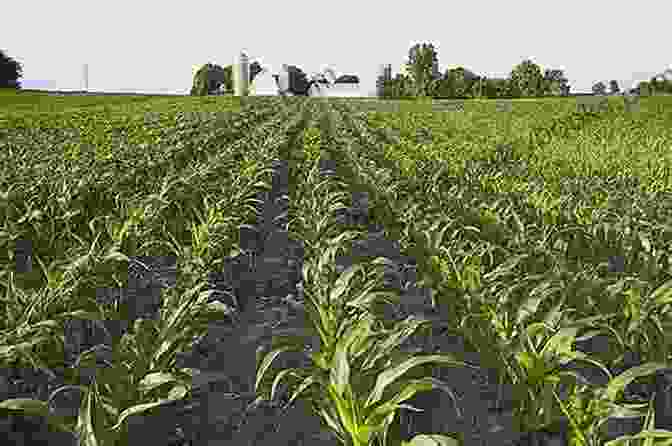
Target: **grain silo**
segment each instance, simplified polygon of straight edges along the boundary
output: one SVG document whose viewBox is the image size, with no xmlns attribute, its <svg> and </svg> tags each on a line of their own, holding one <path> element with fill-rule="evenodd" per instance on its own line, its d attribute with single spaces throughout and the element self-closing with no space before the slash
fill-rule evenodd
<svg viewBox="0 0 672 446">
<path fill-rule="evenodd" d="M 245 53 L 241 52 L 234 60 L 232 74 L 233 74 L 234 94 L 236 96 L 246 96 L 248 92 L 250 74 L 249 73 L 249 57 Z"/>
</svg>

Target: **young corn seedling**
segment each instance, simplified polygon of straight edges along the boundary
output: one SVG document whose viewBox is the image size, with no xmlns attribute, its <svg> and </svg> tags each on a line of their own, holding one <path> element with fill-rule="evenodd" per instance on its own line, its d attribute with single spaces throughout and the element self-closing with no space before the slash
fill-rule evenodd
<svg viewBox="0 0 672 446">
<path fill-rule="evenodd" d="M 334 284 L 329 283 L 324 270 L 332 264 L 336 250 L 333 246 L 324 250 L 319 262 L 309 262 L 304 266 L 307 306 L 313 334 L 319 335 L 321 348 L 310 355 L 312 366 L 307 369 L 285 369 L 276 374 L 271 386 L 270 399 L 274 399 L 280 381 L 284 376 L 296 378 L 296 384 L 288 405 L 301 395 L 312 399 L 313 408 L 336 434 L 344 446 L 387 445 L 387 433 L 399 408 L 406 407 L 403 403 L 417 393 L 437 388 L 452 394 L 447 384 L 433 378 L 405 379 L 404 375 L 415 367 L 430 363 L 471 367 L 447 355 L 405 355 L 395 350 L 418 329 L 430 321 L 411 317 L 397 323 L 392 330 L 381 330 L 379 321 L 369 310 L 375 301 L 393 296 L 390 292 L 376 290 L 382 278 L 382 271 L 378 271 L 372 276 L 363 265 L 354 265 L 342 272 Z M 256 385 L 257 392 L 262 390 L 262 381 L 274 359 L 283 352 L 292 350 L 302 352 L 305 340 L 300 335 L 275 342 L 274 348 L 264 356 L 258 367 Z M 385 263 L 384 258 L 372 261 L 373 266 Z M 336 243 L 347 238 L 345 233 L 336 239 Z M 355 281 L 357 274 L 362 274 L 365 280 Z M 417 437 L 410 444 L 421 444 Z M 263 393 L 268 397 L 268 389 Z"/>
</svg>

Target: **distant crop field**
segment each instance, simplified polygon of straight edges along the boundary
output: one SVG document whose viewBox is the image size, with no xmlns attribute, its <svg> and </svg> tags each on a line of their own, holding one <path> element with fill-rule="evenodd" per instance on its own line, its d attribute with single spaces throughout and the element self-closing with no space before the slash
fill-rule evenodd
<svg viewBox="0 0 672 446">
<path fill-rule="evenodd" d="M 0 113 L 26 113 L 59 112 L 86 108 L 95 109 L 108 109 L 126 113 L 141 112 L 149 108 L 169 108 L 174 108 L 179 104 L 183 109 L 192 110 L 196 106 L 207 109 L 211 105 L 216 104 L 220 109 L 223 104 L 232 107 L 239 106 L 240 102 L 233 97 L 215 97 L 197 98 L 189 96 L 133 95 L 104 95 L 52 94 L 44 92 L 37 92 L 5 90 L 0 90 Z"/>
</svg>

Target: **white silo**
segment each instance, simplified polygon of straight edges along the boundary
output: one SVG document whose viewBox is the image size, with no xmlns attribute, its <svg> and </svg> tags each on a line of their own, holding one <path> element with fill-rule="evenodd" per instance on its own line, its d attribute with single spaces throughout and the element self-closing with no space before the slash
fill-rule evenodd
<svg viewBox="0 0 672 446">
<path fill-rule="evenodd" d="M 246 96 L 248 92 L 249 82 L 249 57 L 242 51 L 240 55 L 235 58 L 232 71 L 233 76 L 234 92 L 234 96 Z"/>
</svg>

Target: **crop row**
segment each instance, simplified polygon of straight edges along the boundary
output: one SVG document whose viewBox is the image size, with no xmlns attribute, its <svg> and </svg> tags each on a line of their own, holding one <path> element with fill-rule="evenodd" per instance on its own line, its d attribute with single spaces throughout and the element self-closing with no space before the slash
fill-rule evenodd
<svg viewBox="0 0 672 446">
<path fill-rule="evenodd" d="M 7 366 L 63 370 L 63 350 L 77 350 L 80 373 L 102 347 L 113 352 L 93 382 L 73 374 L 64 378 L 85 393 L 78 415 L 50 420 L 92 444 L 94 436 L 114 444 L 117 435 L 127 434 L 127 417 L 190 395 L 192 371 L 176 366 L 176 357 L 204 333 L 209 322 L 232 315 L 233 309 L 203 291 L 205 274 L 245 247 L 243 227 L 259 218 L 254 194 L 270 185 L 273 160 L 289 159 L 291 235 L 305 247 L 302 289 L 310 331 L 277 338 L 258 364 L 256 384 L 258 395 L 273 399 L 283 379 L 293 380 L 292 397 L 307 396 L 315 410 L 343 444 L 366 445 L 385 437 L 403 403 L 417 393 L 451 386 L 430 376 L 405 374 L 432 364 L 470 366 L 445 354 L 413 355 L 398 348 L 415 333 L 428 326 L 439 336 L 446 331 L 462 335 L 518 394 L 516 412 L 521 432 L 542 430 L 561 419 L 572 420 L 571 438 L 583 445 L 600 437 L 597 427 L 610 416 L 657 414 L 646 428 L 670 428 L 669 374 L 658 373 L 669 367 L 672 216 L 663 184 L 657 194 L 647 193 L 618 178 L 565 178 L 548 164 L 543 171 L 528 149 L 539 140 L 521 138 L 492 150 L 487 137 L 473 136 L 474 150 L 439 145 L 455 138 L 446 117 L 359 116 L 349 104 L 280 99 L 248 106 L 239 115 L 162 118 L 160 126 L 137 126 L 133 137 L 110 130 L 98 139 L 100 124 L 78 115 L 79 130 L 64 134 L 58 130 L 71 124 L 51 122 L 51 130 L 17 126 L 2 153 L 17 169 L 2 171 L 2 247 L 8 254 L 25 251 L 42 265 L 42 271 L 15 272 L 18 256 L 2 258 L 3 320 L 0 357 Z M 367 230 L 361 222 L 338 223 L 338 211 L 355 205 L 354 192 L 365 195 L 363 214 L 400 245 L 403 253 L 415 259 L 422 283 L 432 288 L 433 316 L 412 314 L 398 321 L 380 308 L 389 300 L 401 315 L 406 304 L 382 284 L 389 260 L 364 258 L 343 271 L 336 267 L 336 257 Z M 93 304 L 98 288 L 123 285 L 131 255 L 176 255 L 180 274 L 177 285 L 164 293 L 158 320 L 142 319 L 114 307 Z M 70 320 L 136 320 L 131 331 L 107 345 L 72 346 L 65 327 Z M 274 379 L 267 377 L 276 355 L 293 349 L 308 354 L 311 367 L 277 372 Z M 610 376 L 606 387 L 588 385 L 569 368 L 582 360 Z M 597 128 L 609 132 L 605 118 L 591 117 L 562 132 L 561 138 Z M 50 406 L 42 401 L 6 401 L 1 405 L 46 414 Z M 607 336 L 609 348 L 585 353 L 575 347 L 599 336 Z M 644 402 L 622 392 L 636 380 L 644 386 Z M 379 128 L 398 125 L 407 129 L 395 138 L 383 135 Z M 336 177 L 323 171 L 324 165 L 333 168 Z M 632 353 L 639 357 L 636 363 L 626 361 Z M 569 387 L 571 401 L 559 389 Z M 590 399 L 605 405 L 587 406 Z"/>
<path fill-rule="evenodd" d="M 560 410 L 553 400 L 540 401 L 539 395 L 552 395 L 558 366 L 578 359 L 599 361 L 614 369 L 624 365 L 627 372 L 609 382 L 613 398 L 639 372 L 645 375 L 665 368 L 670 356 L 669 347 L 671 287 L 669 198 L 661 201 L 665 194 L 645 195 L 622 182 L 590 179 L 565 183 L 559 207 L 549 200 L 532 200 L 515 188 L 523 177 L 533 186 L 535 180 L 522 159 L 505 151 L 506 156 L 472 163 L 466 172 L 459 156 L 447 161 L 438 154 L 411 162 L 416 171 L 405 170 L 403 163 L 416 149 L 385 146 L 365 124 L 345 108 L 339 116 L 345 120 L 357 155 L 360 177 L 367 177 L 371 214 L 383 220 L 390 235 L 417 259 L 426 283 L 436 291 L 434 302 L 451 328 L 468 337 L 486 360 L 520 390 L 522 431 L 535 430 L 551 422 L 553 410 Z M 556 343 L 560 334 L 584 340 L 599 334 L 608 334 L 611 349 L 586 357 L 572 349 L 574 339 L 559 351 Z M 657 426 L 670 426 L 665 414 L 670 412 L 669 391 L 663 384 L 670 380 L 659 374 L 651 388 L 657 387 Z M 632 352 L 640 359 L 634 364 L 622 361 Z M 544 186 L 528 192 L 544 193 Z M 587 330 L 580 337 L 577 330 Z"/>
<path fill-rule="evenodd" d="M 42 141 L 29 142 L 20 136 L 7 143 L 16 171 L 4 171 L 2 251 L 25 255 L 5 258 L 2 265 L 3 291 L 2 361 L 7 367 L 39 369 L 67 385 L 50 394 L 82 390 L 84 395 L 78 414 L 65 417 L 51 416 L 49 422 L 71 432 L 77 428 L 84 444 L 93 444 L 94 437 L 111 441 L 127 429 L 123 422 L 130 416 L 187 395 L 191 387 L 191 370 L 176 367 L 176 355 L 202 336 L 209 321 L 220 319 L 233 311 L 220 301 L 208 302 L 209 293 L 202 292 L 207 271 L 221 263 L 243 244 L 241 227 L 256 220 L 255 193 L 270 186 L 270 167 L 295 125 L 299 103 L 283 105 L 274 102 L 263 108 L 243 110 L 237 118 L 172 128 L 182 139 L 133 149 L 122 142 L 114 145 L 114 156 L 101 159 L 90 153 L 64 160 L 62 151 L 52 150 Z M 114 285 L 124 288 L 131 256 L 175 254 L 180 272 L 176 286 L 164 293 L 158 320 L 139 318 L 118 302 L 97 303 L 98 290 Z M 102 344 L 87 345 L 87 341 L 66 328 L 75 320 L 87 321 L 114 333 L 114 322 L 129 321 L 131 329 Z M 3 402 L 4 407 L 47 416 L 50 405 L 45 401 L 16 399 Z M 107 366 L 95 373 L 96 381 L 87 380 L 84 371 L 102 353 Z M 21 256 L 30 265 L 34 257 L 42 271 L 20 271 Z M 55 171 L 35 168 L 34 161 L 48 158 Z M 63 364 L 64 352 L 77 351 L 75 364 Z"/>
</svg>

